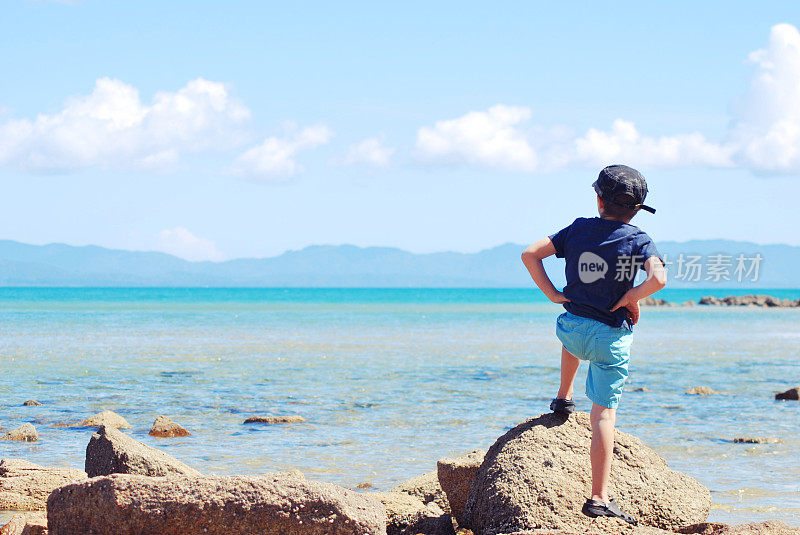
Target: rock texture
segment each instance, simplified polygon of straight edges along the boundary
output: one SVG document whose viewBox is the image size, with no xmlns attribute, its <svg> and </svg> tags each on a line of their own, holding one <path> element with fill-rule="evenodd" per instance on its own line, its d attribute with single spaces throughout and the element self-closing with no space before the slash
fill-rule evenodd
<svg viewBox="0 0 800 535">
<path fill-rule="evenodd" d="M 34 513 L 24 513 L 13 516 L 0 530 L 0 535 L 47 535 L 47 519 L 45 514 L 40 512 Z"/>
<path fill-rule="evenodd" d="M 302 479 L 276 476 L 205 476 L 197 477 L 175 476 L 153 478 L 144 476 L 116 474 L 62 487 L 53 492 L 46 503 L 50 535 L 72 535 L 78 533 L 92 533 L 96 535 L 181 535 L 199 533 L 207 535 L 385 535 L 387 516 L 382 504 L 373 498 L 330 484 L 310 482 Z"/>
<path fill-rule="evenodd" d="M 164 452 L 146 445 L 112 427 L 102 426 L 91 438 L 86 451 L 85 469 L 89 477 L 93 477 L 117 473 L 124 474 L 137 474 L 147 476 L 187 475 L 200 476 L 199 472 Z"/>
<path fill-rule="evenodd" d="M 589 452 L 591 429 L 588 413 L 577 412 L 568 418 L 557 414 L 546 414 L 522 423 L 501 436 L 490 449 L 477 473 L 468 499 L 465 513 L 475 535 L 494 535 L 522 530 L 543 529 L 574 531 L 585 531 L 593 522 L 579 510 L 592 489 Z M 672 529 L 706 520 L 711 504 L 710 492 L 693 478 L 669 469 L 665 461 L 635 437 L 618 431 L 615 442 L 610 489 L 611 493 L 625 510 L 638 518 L 641 525 L 665 529 Z"/>
<path fill-rule="evenodd" d="M 469 521 L 464 513 L 467 500 L 475 476 L 484 459 L 486 452 L 482 450 L 476 450 L 458 457 L 441 459 L 437 464 L 437 470 L 438 480 L 447 497 L 451 512 L 459 528 L 469 528 Z"/>
<path fill-rule="evenodd" d="M 2 436 L 0 440 L 9 441 L 15 441 L 34 442 L 38 441 L 38 434 L 34 426 L 30 423 L 26 423 L 22 425 Z"/>
<path fill-rule="evenodd" d="M 649 296 L 643 299 L 639 300 L 639 306 L 675 306 L 675 304 L 667 301 L 663 299 L 655 298 Z"/>
<path fill-rule="evenodd" d="M 707 386 L 697 386 L 689 389 L 685 393 L 689 395 L 724 395 L 727 393 L 715 391 L 711 388 Z"/>
<path fill-rule="evenodd" d="M 449 504 L 446 496 L 439 482 L 437 472 L 429 472 L 410 479 L 389 490 L 392 492 L 397 492 L 404 493 L 417 498 L 425 504 L 434 502 L 446 512 L 450 512 Z"/>
<path fill-rule="evenodd" d="M 719 298 L 711 296 L 703 297 L 699 302 L 700 305 L 732 306 L 748 306 L 771 307 L 800 307 L 800 300 L 781 299 L 765 295 L 745 295 L 743 296 L 730 296 L 723 298 Z"/>
<path fill-rule="evenodd" d="M 741 524 L 733 526 L 725 524 L 715 523 L 702 523 L 688 526 L 676 530 L 676 533 L 682 534 L 701 535 L 800 535 L 800 528 L 794 528 L 789 526 L 782 522 L 774 521 L 768 521 L 766 522 Z"/>
<path fill-rule="evenodd" d="M 83 471 L 67 468 L 47 468 L 19 459 L 2 459 L 0 463 L 0 509 L 27 511 L 44 510 L 47 497 L 56 487 L 83 480 L 87 478 L 87 474 Z"/>
<path fill-rule="evenodd" d="M 23 406 L 40 406 L 43 404 L 35 400 L 28 400 L 23 403 Z"/>
<path fill-rule="evenodd" d="M 385 506 L 387 518 L 387 535 L 454 535 L 454 530 L 450 515 L 446 514 L 436 503 L 432 502 L 425 504 L 417 498 L 408 494 L 397 492 L 387 492 L 385 493 L 372 493 L 367 495 L 378 500 Z"/>
<path fill-rule="evenodd" d="M 781 393 L 776 393 L 775 398 L 777 400 L 800 400 L 800 387 L 795 387 Z"/>
<path fill-rule="evenodd" d="M 162 415 L 158 415 L 149 433 L 151 436 L 160 437 L 182 437 L 191 435 L 191 433 L 168 417 Z"/>
<path fill-rule="evenodd" d="M 296 415 L 292 415 L 290 416 L 256 416 L 247 418 L 243 423 L 246 424 L 257 423 L 272 424 L 301 423 L 307 421 L 302 416 Z"/>
<path fill-rule="evenodd" d="M 72 427 L 93 427 L 98 428 L 103 426 L 111 428 L 122 429 L 130 429 L 131 425 L 120 415 L 112 411 L 106 410 L 92 416 L 76 424 L 73 424 Z"/>
</svg>

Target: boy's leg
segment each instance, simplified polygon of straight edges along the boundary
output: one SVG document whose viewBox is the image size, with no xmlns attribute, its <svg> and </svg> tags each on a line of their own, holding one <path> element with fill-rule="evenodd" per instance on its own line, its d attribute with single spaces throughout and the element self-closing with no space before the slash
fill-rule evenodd
<svg viewBox="0 0 800 535">
<path fill-rule="evenodd" d="M 573 397 L 573 386 L 580 362 L 581 361 L 570 353 L 562 346 L 561 365 L 561 381 L 559 390 L 556 398 L 571 400 Z"/>
<path fill-rule="evenodd" d="M 616 409 L 608 408 L 594 403 L 592 408 L 590 417 L 592 429 L 592 435 L 590 453 L 592 472 L 592 500 L 608 503 L 609 499 L 608 492 L 614 441 Z"/>
</svg>

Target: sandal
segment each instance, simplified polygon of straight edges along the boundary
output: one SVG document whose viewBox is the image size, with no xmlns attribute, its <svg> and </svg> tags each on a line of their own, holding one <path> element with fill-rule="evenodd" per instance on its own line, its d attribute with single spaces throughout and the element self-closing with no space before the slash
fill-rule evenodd
<svg viewBox="0 0 800 535">
<path fill-rule="evenodd" d="M 573 400 L 569 400 L 558 398 L 552 400 L 550 406 L 550 410 L 556 413 L 568 415 L 574 412 L 575 408 L 575 404 Z"/>
<path fill-rule="evenodd" d="M 621 510 L 618 504 L 612 499 L 606 504 L 588 498 L 582 508 L 582 513 L 585 515 L 593 518 L 601 516 L 610 517 L 616 517 L 621 519 L 632 525 L 637 525 L 636 519 Z"/>
</svg>

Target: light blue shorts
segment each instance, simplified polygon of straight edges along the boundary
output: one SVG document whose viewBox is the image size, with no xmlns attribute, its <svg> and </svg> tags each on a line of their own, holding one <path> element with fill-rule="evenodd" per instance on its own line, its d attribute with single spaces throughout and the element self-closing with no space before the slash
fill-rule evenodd
<svg viewBox="0 0 800 535">
<path fill-rule="evenodd" d="M 604 407 L 614 408 L 618 406 L 628 375 L 628 369 L 633 333 L 625 327 L 615 328 L 596 320 L 579 316 L 566 312 L 558 316 L 556 330 L 557 336 L 567 351 L 576 357 L 590 363 L 586 383 L 586 395 L 595 403 Z"/>
</svg>

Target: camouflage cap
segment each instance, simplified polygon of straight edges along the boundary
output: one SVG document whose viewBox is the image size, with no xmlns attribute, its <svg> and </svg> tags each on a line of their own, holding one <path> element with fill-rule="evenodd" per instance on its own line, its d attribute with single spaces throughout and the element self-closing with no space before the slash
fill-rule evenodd
<svg viewBox="0 0 800 535">
<path fill-rule="evenodd" d="M 612 202 L 636 210 L 641 209 L 655 214 L 655 209 L 643 204 L 648 191 L 646 180 L 636 169 L 623 165 L 610 165 L 601 170 L 597 179 L 592 185 L 598 196 L 606 202 Z M 633 200 L 629 203 L 621 202 L 616 198 L 620 195 L 627 195 Z"/>
</svg>

